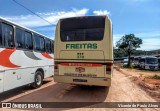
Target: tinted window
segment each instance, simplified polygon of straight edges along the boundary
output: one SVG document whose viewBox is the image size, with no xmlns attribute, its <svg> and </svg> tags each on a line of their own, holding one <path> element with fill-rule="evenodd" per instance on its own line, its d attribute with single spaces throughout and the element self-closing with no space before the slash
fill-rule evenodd
<svg viewBox="0 0 160 111">
<path fill-rule="evenodd" d="M 1 23 L 0 26 L 0 46 L 2 46 L 2 34 Z"/>
<path fill-rule="evenodd" d="M 31 33 L 27 32 L 25 32 L 25 49 L 32 50 L 33 48 L 32 35 Z"/>
<path fill-rule="evenodd" d="M 138 61 L 140 62 L 145 62 L 145 58 L 144 60 L 143 58 Z"/>
<path fill-rule="evenodd" d="M 25 40 L 24 31 L 20 29 L 16 28 L 16 44 L 17 48 L 24 48 L 24 42 Z"/>
<path fill-rule="evenodd" d="M 96 41 L 104 39 L 103 38 L 104 33 L 104 29 L 100 28 L 96 28 L 98 29 L 82 29 L 74 31 L 61 31 L 61 40 L 64 41 Z"/>
<path fill-rule="evenodd" d="M 146 63 L 149 64 L 157 64 L 158 63 L 158 59 L 156 58 L 146 58 Z"/>
<path fill-rule="evenodd" d="M 51 44 L 51 52 L 54 53 L 54 41 L 52 39 Z"/>
<path fill-rule="evenodd" d="M 44 39 L 41 37 L 37 35 L 34 35 L 34 49 L 38 51 L 44 51 Z"/>
<path fill-rule="evenodd" d="M 17 48 L 27 49 L 28 50 L 32 50 L 33 48 L 32 38 L 32 34 L 21 29 L 17 28 L 16 29 L 16 44 Z"/>
<path fill-rule="evenodd" d="M 13 47 L 14 45 L 14 34 L 13 31 L 14 33 L 13 28 L 11 25 L 9 25 L 2 23 L 2 40 L 5 47 Z"/>
<path fill-rule="evenodd" d="M 98 41 L 103 39 L 104 33 L 105 21 L 105 17 L 103 16 L 93 16 L 89 17 L 81 17 L 73 18 L 61 19 L 60 30 L 60 34 L 62 42 L 63 41 Z"/>
<path fill-rule="evenodd" d="M 45 39 L 46 51 L 47 53 L 51 53 L 51 41 L 49 39 Z"/>
<path fill-rule="evenodd" d="M 140 59 L 136 58 L 133 60 L 137 61 Z"/>
</svg>

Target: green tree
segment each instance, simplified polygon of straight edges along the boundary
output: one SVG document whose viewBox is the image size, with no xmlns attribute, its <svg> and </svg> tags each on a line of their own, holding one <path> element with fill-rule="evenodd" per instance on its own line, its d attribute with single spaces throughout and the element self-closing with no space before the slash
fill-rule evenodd
<svg viewBox="0 0 160 111">
<path fill-rule="evenodd" d="M 136 38 L 134 34 L 130 34 L 123 36 L 118 42 L 117 40 L 116 46 L 118 49 L 123 50 L 128 54 L 128 67 L 130 67 L 130 59 L 132 52 L 138 48 L 140 48 L 140 46 L 142 43 L 142 39 L 141 39 L 137 37 Z"/>
</svg>

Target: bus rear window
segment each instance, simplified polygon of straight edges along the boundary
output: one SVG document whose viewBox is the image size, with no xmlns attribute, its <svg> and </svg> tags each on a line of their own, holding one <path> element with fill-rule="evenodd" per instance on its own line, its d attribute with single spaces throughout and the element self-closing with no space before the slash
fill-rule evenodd
<svg viewBox="0 0 160 111">
<path fill-rule="evenodd" d="M 105 17 L 103 16 L 95 16 L 97 17 L 90 16 L 92 17 L 87 17 L 71 18 L 63 19 L 61 20 L 60 31 L 61 41 L 99 41 L 103 39 L 104 33 L 105 21 Z"/>
</svg>

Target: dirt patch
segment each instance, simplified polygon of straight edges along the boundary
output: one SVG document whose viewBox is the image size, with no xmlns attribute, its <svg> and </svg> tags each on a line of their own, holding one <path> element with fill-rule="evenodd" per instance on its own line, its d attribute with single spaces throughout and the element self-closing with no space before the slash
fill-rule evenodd
<svg viewBox="0 0 160 111">
<path fill-rule="evenodd" d="M 144 80 L 146 83 L 154 85 L 158 87 L 159 85 L 160 87 L 160 80 L 157 79 L 145 78 L 145 80 Z"/>
<path fill-rule="evenodd" d="M 129 76 L 127 77 L 131 79 L 130 80 L 139 86 L 140 86 L 140 88 L 147 92 L 149 95 L 157 101 L 160 101 L 160 80 L 148 78 L 149 77 L 154 74 L 156 73 L 154 72 L 150 72 L 152 73 L 147 72 L 146 76 L 145 73 L 145 72 L 138 71 L 134 69 L 124 69 L 118 68 L 116 67 L 115 69 L 120 72 L 126 76 Z"/>
<path fill-rule="evenodd" d="M 154 81 L 156 80 L 145 78 L 143 79 L 139 79 L 138 85 L 142 87 L 141 88 L 151 95 L 156 101 L 160 101 L 160 85 L 158 84 L 157 86 L 157 82 Z"/>
</svg>

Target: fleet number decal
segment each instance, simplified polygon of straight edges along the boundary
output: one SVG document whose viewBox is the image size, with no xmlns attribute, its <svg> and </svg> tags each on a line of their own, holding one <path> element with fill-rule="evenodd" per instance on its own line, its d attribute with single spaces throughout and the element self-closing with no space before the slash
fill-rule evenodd
<svg viewBox="0 0 160 111">
<path fill-rule="evenodd" d="M 97 44 L 95 43 L 85 43 L 81 44 L 66 44 L 66 49 L 97 49 Z"/>
</svg>

